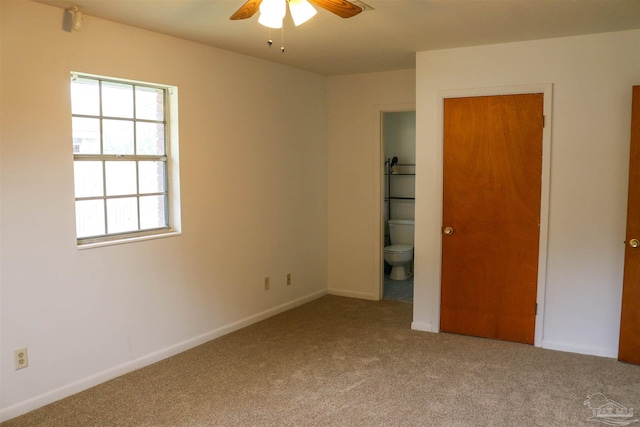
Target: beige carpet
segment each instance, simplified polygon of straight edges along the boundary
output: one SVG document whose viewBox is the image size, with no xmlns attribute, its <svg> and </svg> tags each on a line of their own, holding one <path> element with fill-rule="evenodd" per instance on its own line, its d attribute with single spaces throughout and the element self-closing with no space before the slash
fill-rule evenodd
<svg viewBox="0 0 640 427">
<path fill-rule="evenodd" d="M 526 345 L 462 336 L 411 331 L 412 304 L 388 301 L 376 302 L 332 296 L 327 296 L 148 367 L 116 379 L 5 423 L 1 427 L 30 426 L 491 426 L 553 426 L 595 425 L 587 420 L 594 412 L 583 405 L 588 395 L 597 392 L 640 414 L 640 367 L 610 359 L 545 350 Z"/>
</svg>

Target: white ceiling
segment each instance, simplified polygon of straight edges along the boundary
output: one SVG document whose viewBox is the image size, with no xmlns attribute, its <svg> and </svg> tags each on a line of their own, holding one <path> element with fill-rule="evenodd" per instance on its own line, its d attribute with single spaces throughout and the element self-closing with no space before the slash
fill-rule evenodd
<svg viewBox="0 0 640 427">
<path fill-rule="evenodd" d="M 415 52 L 419 51 L 616 31 L 640 28 L 640 0 L 364 0 L 372 9 L 346 20 L 319 8 L 316 17 L 297 28 L 285 20 L 284 37 L 285 53 L 280 52 L 281 30 L 272 30 L 273 47 L 268 47 L 269 30 L 257 23 L 257 15 L 243 21 L 230 21 L 229 16 L 243 4 L 245 0 L 34 0 L 66 9 L 75 4 L 87 16 L 94 16 L 163 33 L 284 64 L 325 75 L 336 75 L 415 68 Z M 85 19 L 84 28 L 91 25 L 90 19 Z"/>
</svg>

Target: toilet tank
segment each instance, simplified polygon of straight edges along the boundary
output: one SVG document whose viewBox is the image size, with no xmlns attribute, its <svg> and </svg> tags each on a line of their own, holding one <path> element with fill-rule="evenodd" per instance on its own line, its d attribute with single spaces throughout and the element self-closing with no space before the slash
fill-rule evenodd
<svg viewBox="0 0 640 427">
<path fill-rule="evenodd" d="M 392 245 L 405 244 L 414 246 L 414 220 L 390 220 L 388 221 L 390 237 L 390 242 Z"/>
</svg>

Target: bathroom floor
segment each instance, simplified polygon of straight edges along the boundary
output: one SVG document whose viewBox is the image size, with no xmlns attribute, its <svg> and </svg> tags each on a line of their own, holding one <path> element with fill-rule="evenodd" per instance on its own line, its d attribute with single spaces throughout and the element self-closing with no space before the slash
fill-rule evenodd
<svg viewBox="0 0 640 427">
<path fill-rule="evenodd" d="M 411 276 L 406 280 L 401 281 L 391 280 L 388 274 L 385 274 L 384 279 L 384 299 L 400 301 L 413 302 L 413 290 L 414 292 L 413 276 Z"/>
</svg>

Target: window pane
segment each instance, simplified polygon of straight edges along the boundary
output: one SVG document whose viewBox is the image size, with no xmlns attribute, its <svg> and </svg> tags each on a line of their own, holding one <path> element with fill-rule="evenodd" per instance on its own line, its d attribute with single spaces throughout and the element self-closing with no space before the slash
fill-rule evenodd
<svg viewBox="0 0 640 427">
<path fill-rule="evenodd" d="M 164 124 L 143 122 L 136 122 L 136 146 L 137 154 L 142 155 L 165 155 Z"/>
<path fill-rule="evenodd" d="M 104 204 L 104 200 L 90 200 L 88 201 L 76 201 L 76 219 L 77 237 L 80 238 L 92 236 L 105 235 Z"/>
<path fill-rule="evenodd" d="M 105 119 L 103 122 L 103 146 L 104 154 L 134 154 L 133 121 L 115 120 L 109 120 Z"/>
<path fill-rule="evenodd" d="M 72 119 L 73 149 L 74 154 L 100 154 L 100 123 L 99 119 L 73 117 Z"/>
<path fill-rule="evenodd" d="M 114 117 L 133 118 L 133 85 L 110 82 L 102 82 L 102 115 L 105 116 Z"/>
<path fill-rule="evenodd" d="M 158 161 L 140 161 L 138 165 L 139 171 L 139 193 L 157 193 L 165 191 L 165 183 L 164 162 Z"/>
<path fill-rule="evenodd" d="M 75 198 L 88 197 L 98 197 L 103 196 L 103 183 L 102 162 L 98 161 L 74 161 L 74 171 L 75 193 Z"/>
<path fill-rule="evenodd" d="M 124 195 L 131 195 L 137 193 L 136 178 L 136 165 L 134 161 L 105 161 L 106 181 L 106 188 L 107 196 Z"/>
<path fill-rule="evenodd" d="M 97 77 L 72 73 L 70 86 L 71 96 L 74 173 L 78 244 L 111 240 L 110 235 L 125 233 L 123 238 L 138 234 L 143 230 L 168 229 L 169 217 L 169 193 L 167 188 L 169 155 L 167 150 L 169 125 L 166 121 L 166 106 L 173 95 L 164 87 L 121 80 L 108 81 Z"/>
<path fill-rule="evenodd" d="M 136 118 L 139 119 L 164 121 L 164 109 L 163 90 L 154 88 L 136 86 Z"/>
<path fill-rule="evenodd" d="M 98 81 L 90 79 L 76 78 L 72 79 L 71 88 L 72 114 L 92 115 L 97 116 L 100 114 L 100 102 Z"/>
<path fill-rule="evenodd" d="M 167 226 L 165 214 L 166 196 L 145 196 L 140 198 L 140 229 L 150 229 L 163 227 Z"/>
<path fill-rule="evenodd" d="M 108 233 L 118 233 L 138 230 L 137 205 L 135 197 L 131 198 L 107 199 Z"/>
</svg>

